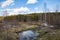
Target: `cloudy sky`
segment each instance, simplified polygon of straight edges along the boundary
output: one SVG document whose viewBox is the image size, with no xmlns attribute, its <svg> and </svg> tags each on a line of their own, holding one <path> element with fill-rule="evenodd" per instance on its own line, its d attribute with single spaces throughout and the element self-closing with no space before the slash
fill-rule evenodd
<svg viewBox="0 0 60 40">
<path fill-rule="evenodd" d="M 59 9 L 60 5 L 60 0 L 0 0 L 0 14 L 1 16 L 3 12 L 4 14 L 3 10 L 4 12 L 6 9 L 10 16 L 11 15 L 24 14 L 28 13 L 37 12 L 43 12 L 44 10 L 44 3 L 46 3 L 46 7 L 47 11 L 50 11 L 51 12 L 56 10 L 57 8 L 60 12 L 60 7 Z"/>
</svg>

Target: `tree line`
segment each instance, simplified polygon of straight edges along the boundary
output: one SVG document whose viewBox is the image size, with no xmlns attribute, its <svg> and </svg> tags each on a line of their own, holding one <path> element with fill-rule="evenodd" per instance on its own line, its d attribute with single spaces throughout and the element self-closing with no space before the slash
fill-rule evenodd
<svg viewBox="0 0 60 40">
<path fill-rule="evenodd" d="M 39 19 L 41 21 L 45 20 L 45 13 L 32 13 L 32 14 L 20 15 L 8 16 L 3 19 L 6 21 L 15 21 L 13 20 L 21 22 L 24 21 L 22 22 L 27 22 L 32 21 L 39 22 Z M 54 13 L 46 13 L 46 22 L 48 22 L 50 24 L 60 24 L 60 13 L 58 12 L 59 13 L 56 12 Z"/>
</svg>

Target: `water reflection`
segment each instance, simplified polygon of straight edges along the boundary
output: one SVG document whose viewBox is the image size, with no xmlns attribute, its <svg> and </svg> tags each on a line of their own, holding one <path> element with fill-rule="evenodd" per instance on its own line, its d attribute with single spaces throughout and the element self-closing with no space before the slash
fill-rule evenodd
<svg viewBox="0 0 60 40">
<path fill-rule="evenodd" d="M 34 40 L 36 38 L 36 34 L 32 31 L 30 30 L 26 31 L 21 32 L 23 33 L 19 33 L 19 40 Z"/>
</svg>

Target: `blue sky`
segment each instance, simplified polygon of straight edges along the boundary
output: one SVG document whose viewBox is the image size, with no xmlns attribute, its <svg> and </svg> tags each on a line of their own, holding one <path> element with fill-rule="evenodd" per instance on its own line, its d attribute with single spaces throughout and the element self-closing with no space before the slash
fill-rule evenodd
<svg viewBox="0 0 60 40">
<path fill-rule="evenodd" d="M 44 10 L 44 3 L 46 3 L 46 8 L 48 13 L 48 10 L 50 12 L 54 12 L 57 8 L 60 12 L 60 7 L 59 9 L 60 5 L 60 0 L 0 0 L 0 15 L 3 15 L 1 14 L 5 12 L 2 11 L 8 10 L 6 11 L 10 14 L 8 15 L 11 15 L 24 14 L 37 12 L 43 12 Z"/>
</svg>

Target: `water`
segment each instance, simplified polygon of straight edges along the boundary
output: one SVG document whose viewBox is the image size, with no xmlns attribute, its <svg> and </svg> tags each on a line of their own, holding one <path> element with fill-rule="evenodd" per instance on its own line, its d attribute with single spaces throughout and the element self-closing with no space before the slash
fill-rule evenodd
<svg viewBox="0 0 60 40">
<path fill-rule="evenodd" d="M 34 40 L 36 38 L 36 34 L 32 31 L 30 30 L 26 30 L 28 31 L 24 31 L 20 33 L 19 34 L 19 40 Z"/>
</svg>

